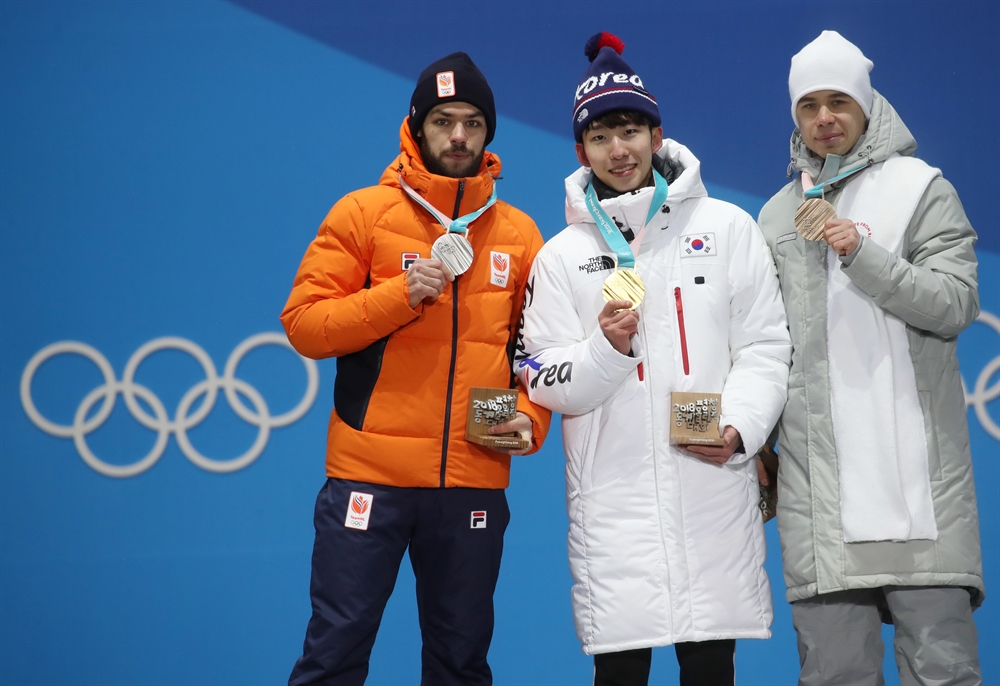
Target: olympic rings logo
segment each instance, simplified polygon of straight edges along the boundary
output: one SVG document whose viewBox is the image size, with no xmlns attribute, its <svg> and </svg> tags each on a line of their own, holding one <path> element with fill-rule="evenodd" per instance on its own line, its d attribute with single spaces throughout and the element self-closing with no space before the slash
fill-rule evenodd
<svg viewBox="0 0 1000 686">
<path fill-rule="evenodd" d="M 963 390 L 965 394 L 966 406 L 974 407 L 976 416 L 985 431 L 995 439 L 1000 441 L 1000 427 L 989 414 L 986 404 L 1000 396 L 1000 379 L 991 386 L 988 386 L 990 380 L 1000 369 L 1000 354 L 989 362 L 979 374 L 972 392 L 968 392 L 964 379 L 962 379 Z M 993 314 L 982 310 L 976 320 L 992 328 L 1000 336 L 1000 318 Z"/>
<path fill-rule="evenodd" d="M 313 404 L 318 390 L 319 376 L 316 361 L 300 357 L 307 371 L 307 388 L 300 402 L 291 411 L 273 417 L 258 390 L 235 375 L 242 358 L 254 348 L 266 345 L 291 346 L 284 334 L 268 332 L 251 336 L 237 346 L 227 359 L 222 377 L 218 376 L 214 362 L 201 347 L 187 339 L 176 337 L 157 338 L 141 346 L 127 362 L 122 380 L 118 381 L 108 360 L 96 349 L 84 343 L 73 341 L 56 342 L 42 349 L 31 358 L 22 374 L 20 386 L 21 401 L 27 415 L 38 428 L 54 436 L 72 439 L 82 459 L 97 472 L 110 477 L 124 478 L 136 476 L 151 468 L 164 453 L 171 433 L 175 434 L 178 445 L 187 459 L 204 470 L 217 473 L 229 473 L 245 468 L 260 456 L 266 446 L 271 429 L 289 425 L 303 417 Z M 93 361 L 104 377 L 104 383 L 86 395 L 77 408 L 71 425 L 57 424 L 42 416 L 33 402 L 31 391 L 32 380 L 39 367 L 47 360 L 61 354 L 76 354 Z M 85 437 L 104 423 L 114 408 L 118 392 L 122 394 L 128 410 L 139 423 L 158 434 L 151 452 L 129 465 L 112 465 L 97 457 L 88 446 Z M 187 432 L 202 421 L 212 411 L 220 388 L 236 414 L 247 423 L 259 427 L 256 440 L 245 454 L 228 460 L 211 459 L 198 452 L 190 442 Z M 149 355 L 167 348 L 189 353 L 203 368 L 206 377 L 187 391 L 178 404 L 174 420 L 170 419 L 162 402 L 151 390 L 134 381 L 138 368 Z M 205 399 L 194 413 L 189 413 L 196 400 L 203 395 Z M 103 401 L 99 409 L 89 420 L 88 415 L 96 403 Z M 151 416 L 136 399 L 140 398 L 154 411 Z M 254 409 L 246 407 L 238 394 L 249 399 Z"/>
</svg>

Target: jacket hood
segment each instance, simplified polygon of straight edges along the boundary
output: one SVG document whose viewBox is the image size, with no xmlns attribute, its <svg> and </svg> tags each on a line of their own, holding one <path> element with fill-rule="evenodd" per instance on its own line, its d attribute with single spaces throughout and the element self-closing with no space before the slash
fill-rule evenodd
<svg viewBox="0 0 1000 686">
<path fill-rule="evenodd" d="M 904 156 L 912 156 L 917 147 L 916 141 L 895 110 L 882 95 L 873 90 L 874 97 L 868 128 L 848 154 L 843 156 L 830 155 L 824 160 L 810 151 L 805 144 L 798 127 L 793 131 L 790 142 L 791 161 L 788 170 L 789 179 L 804 171 L 809 172 L 817 183 L 838 174 L 885 161 L 894 153 Z"/>
<path fill-rule="evenodd" d="M 689 198 L 707 197 L 707 192 L 700 175 L 700 161 L 683 145 L 671 139 L 664 139 L 662 148 L 654 154 L 662 160 L 668 160 L 675 166 L 682 170 L 678 177 L 669 186 L 668 196 L 665 205 L 674 206 Z M 586 205 L 586 191 L 592 177 L 592 169 L 587 167 L 581 167 L 565 180 L 566 196 L 566 219 L 568 224 L 595 223 Z M 641 189 L 635 193 L 627 193 L 617 197 L 600 201 L 607 212 L 610 206 L 620 206 L 638 204 L 642 205 L 640 215 L 644 216 L 649 203 L 647 196 L 654 190 L 650 187 Z M 628 221 L 630 226 L 640 222 Z M 627 216 L 634 213 L 626 211 Z"/>
<path fill-rule="evenodd" d="M 459 216 L 473 212 L 485 205 L 493 191 L 495 180 L 499 177 L 502 167 L 499 157 L 487 150 L 484 154 L 482 163 L 476 176 L 461 179 L 432 174 L 424 165 L 418 144 L 411 133 L 407 116 L 400 126 L 400 153 L 394 162 L 388 166 L 381 176 L 379 184 L 400 189 L 399 179 L 400 175 L 410 187 L 446 216 L 454 216 L 455 204 L 460 182 L 464 182 Z"/>
</svg>

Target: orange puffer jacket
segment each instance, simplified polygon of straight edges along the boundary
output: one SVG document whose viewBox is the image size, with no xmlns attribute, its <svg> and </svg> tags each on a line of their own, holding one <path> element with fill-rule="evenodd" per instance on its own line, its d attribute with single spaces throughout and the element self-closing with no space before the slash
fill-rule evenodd
<svg viewBox="0 0 1000 686">
<path fill-rule="evenodd" d="M 499 158 L 488 151 L 477 176 L 458 180 L 428 173 L 405 119 L 401 128 L 401 153 L 382 175 L 379 185 L 350 193 L 334 205 L 305 254 L 281 319 L 291 343 L 300 354 L 313 358 L 338 357 L 333 409 L 328 429 L 327 476 L 404 487 L 454 487 L 505 488 L 509 482 L 510 456 L 464 440 L 470 387 L 510 387 L 512 377 L 510 360 L 532 261 L 544 241 L 534 223 L 526 214 L 500 200 L 471 224 L 467 235 L 476 253 L 471 269 L 447 286 L 437 301 L 410 309 L 405 269 L 415 257 L 429 258 L 432 244 L 446 229 L 402 190 L 398 176 L 446 216 L 462 216 L 485 205 L 502 168 Z M 550 412 L 531 403 L 522 388 L 517 408 L 533 419 L 533 451 L 540 447 L 549 428 Z"/>
</svg>

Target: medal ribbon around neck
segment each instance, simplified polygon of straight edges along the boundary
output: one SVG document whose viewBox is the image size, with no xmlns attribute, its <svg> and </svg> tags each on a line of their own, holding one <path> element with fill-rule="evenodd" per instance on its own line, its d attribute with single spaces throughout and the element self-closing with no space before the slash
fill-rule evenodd
<svg viewBox="0 0 1000 686">
<path fill-rule="evenodd" d="M 640 248 L 644 230 L 668 197 L 668 185 L 663 176 L 653 169 L 655 187 L 645 221 L 634 239 L 631 248 L 620 230 L 601 206 L 592 182 L 588 184 L 586 195 L 587 208 L 602 234 L 608 247 L 617 254 L 616 270 L 605 280 L 603 291 L 604 301 L 617 300 L 626 300 L 632 302 L 632 310 L 636 309 L 642 301 L 644 294 L 644 286 L 635 268 L 635 260 Z"/>
<path fill-rule="evenodd" d="M 810 188 L 806 188 L 806 184 L 813 184 L 811 176 L 808 172 L 801 172 L 801 178 L 804 194 L 804 199 L 825 198 L 825 186 L 836 182 L 864 170 L 867 167 L 859 167 L 859 168 L 840 174 L 820 184 L 814 185 Z"/>
<path fill-rule="evenodd" d="M 496 183 L 494 181 L 492 193 L 484 206 L 473 212 L 454 219 L 450 218 L 429 203 L 404 181 L 401 175 L 397 179 L 407 195 L 429 212 L 447 231 L 434 242 L 431 253 L 432 258 L 442 261 L 451 272 L 457 276 L 468 270 L 473 261 L 473 249 L 466 236 L 469 225 L 496 203 L 497 197 Z"/>
</svg>

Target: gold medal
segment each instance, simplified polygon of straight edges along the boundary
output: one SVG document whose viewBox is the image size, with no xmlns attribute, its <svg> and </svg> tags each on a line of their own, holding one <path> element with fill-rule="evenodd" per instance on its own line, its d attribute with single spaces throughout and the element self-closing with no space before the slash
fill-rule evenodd
<svg viewBox="0 0 1000 686">
<path fill-rule="evenodd" d="M 804 201 L 797 210 L 795 216 L 795 226 L 798 233 L 808 240 L 815 241 L 823 240 L 825 224 L 828 220 L 837 218 L 836 210 L 830 203 L 820 198 L 811 198 Z"/>
<path fill-rule="evenodd" d="M 635 310 L 642 302 L 645 290 L 642 280 L 634 269 L 616 269 L 604 282 L 602 293 L 605 301 L 618 300 L 630 301 L 632 305 L 631 310 Z"/>
</svg>

